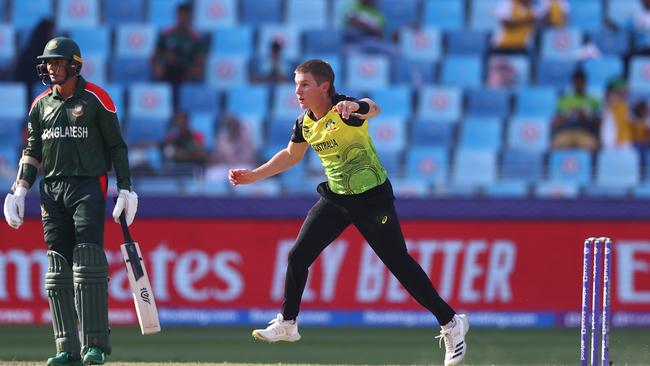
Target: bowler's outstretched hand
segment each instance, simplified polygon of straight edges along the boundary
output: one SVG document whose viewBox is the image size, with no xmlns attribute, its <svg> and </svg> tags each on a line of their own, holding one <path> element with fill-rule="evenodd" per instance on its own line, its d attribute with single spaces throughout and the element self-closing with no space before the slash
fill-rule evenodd
<svg viewBox="0 0 650 366">
<path fill-rule="evenodd" d="M 255 173 L 248 169 L 231 169 L 229 172 L 229 180 L 232 185 L 247 184 L 255 183 L 258 179 Z"/>
<path fill-rule="evenodd" d="M 355 102 L 351 101 L 342 101 L 338 103 L 332 108 L 338 113 L 341 114 L 342 118 L 345 119 L 349 119 L 350 115 L 355 112 L 359 109 L 359 104 Z"/>
</svg>

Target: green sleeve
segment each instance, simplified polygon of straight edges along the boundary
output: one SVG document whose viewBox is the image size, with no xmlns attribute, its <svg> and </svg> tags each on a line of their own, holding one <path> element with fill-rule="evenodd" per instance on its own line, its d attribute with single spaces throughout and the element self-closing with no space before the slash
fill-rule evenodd
<svg viewBox="0 0 650 366">
<path fill-rule="evenodd" d="M 28 137 L 24 153 L 40 162 L 42 161 L 42 145 L 39 116 L 40 112 L 39 106 L 35 106 L 30 111 L 28 118 Z M 19 180 L 23 180 L 27 182 L 30 187 L 34 184 L 38 171 L 34 165 L 25 163 L 19 163 L 21 165 Z"/>
<path fill-rule="evenodd" d="M 118 189 L 125 189 L 130 190 L 131 186 L 130 177 L 130 171 L 128 159 L 128 148 L 122 136 L 117 114 L 100 107 L 100 114 L 99 123 L 104 141 L 107 147 L 116 175 Z"/>
</svg>

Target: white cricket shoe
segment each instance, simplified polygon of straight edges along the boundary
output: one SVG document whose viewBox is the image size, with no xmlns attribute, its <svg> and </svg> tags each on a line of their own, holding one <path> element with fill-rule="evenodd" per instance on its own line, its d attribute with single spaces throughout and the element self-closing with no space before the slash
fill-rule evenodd
<svg viewBox="0 0 650 366">
<path fill-rule="evenodd" d="M 255 329 L 252 333 L 252 335 L 255 339 L 270 342 L 284 341 L 293 342 L 300 340 L 301 336 L 298 332 L 298 325 L 297 320 L 287 321 L 284 320 L 282 314 L 277 314 L 277 317 L 269 322 L 269 326 L 264 329 Z"/>
<path fill-rule="evenodd" d="M 443 339 L 444 339 L 446 353 L 444 361 L 445 366 L 459 365 L 465 356 L 467 347 L 464 338 L 469 329 L 469 323 L 466 315 L 462 314 L 460 315 L 456 314 L 453 319 L 455 323 L 452 328 L 445 330 L 444 329 L 440 331 L 440 335 L 436 337 L 439 341 L 440 346 Z"/>
</svg>

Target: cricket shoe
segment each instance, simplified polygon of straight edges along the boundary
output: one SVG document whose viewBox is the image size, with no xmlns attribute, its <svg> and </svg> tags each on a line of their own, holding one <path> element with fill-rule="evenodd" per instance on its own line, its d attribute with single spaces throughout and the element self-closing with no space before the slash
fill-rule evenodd
<svg viewBox="0 0 650 366">
<path fill-rule="evenodd" d="M 269 326 L 264 329 L 257 329 L 252 332 L 252 335 L 255 339 L 270 342 L 284 341 L 293 342 L 300 340 L 301 336 L 298 332 L 298 325 L 297 320 L 284 320 L 282 314 L 277 314 L 277 317 L 269 322 Z"/>
<path fill-rule="evenodd" d="M 81 359 L 79 355 L 73 355 L 68 352 L 59 352 L 56 356 L 48 358 L 47 363 L 48 366 L 83 366 Z"/>
<path fill-rule="evenodd" d="M 439 347 L 444 339 L 446 353 L 444 361 L 444 365 L 447 366 L 459 365 L 462 361 L 466 353 L 467 347 L 465 341 L 465 336 L 469 329 L 469 322 L 466 315 L 462 314 L 461 315 L 455 314 L 452 320 L 454 323 L 451 328 L 441 330 L 440 335 L 435 338 L 439 338 Z"/>
<path fill-rule="evenodd" d="M 105 363 L 105 355 L 103 351 L 99 348 L 94 346 L 90 346 L 86 351 L 83 356 L 83 365 L 101 365 Z"/>
</svg>

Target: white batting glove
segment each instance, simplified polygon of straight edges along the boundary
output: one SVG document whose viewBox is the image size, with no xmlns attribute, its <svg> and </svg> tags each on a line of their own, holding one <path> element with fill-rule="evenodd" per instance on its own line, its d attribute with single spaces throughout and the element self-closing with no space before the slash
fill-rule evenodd
<svg viewBox="0 0 650 366">
<path fill-rule="evenodd" d="M 17 229 L 23 224 L 24 218 L 24 211 L 25 197 L 27 192 L 26 188 L 22 186 L 18 186 L 13 194 L 9 193 L 5 198 L 3 211 L 5 218 L 7 222 L 12 228 Z"/>
<path fill-rule="evenodd" d="M 131 225 L 135 217 L 137 211 L 138 201 L 138 195 L 134 192 L 123 189 L 120 189 L 118 195 L 118 196 L 112 215 L 116 223 L 120 223 L 119 222 L 120 215 L 124 212 L 126 220 L 127 226 Z"/>
</svg>

